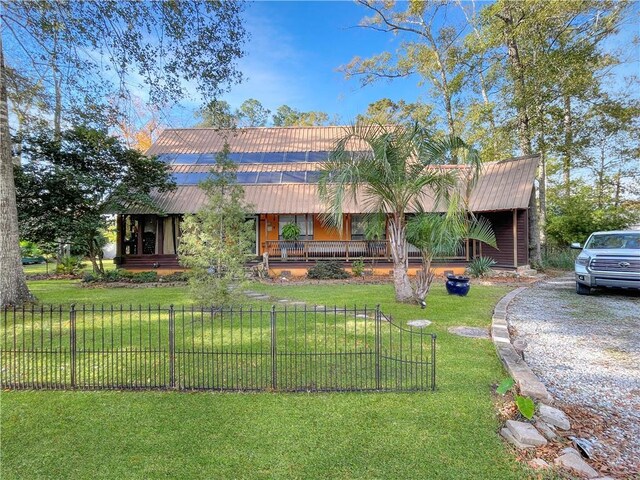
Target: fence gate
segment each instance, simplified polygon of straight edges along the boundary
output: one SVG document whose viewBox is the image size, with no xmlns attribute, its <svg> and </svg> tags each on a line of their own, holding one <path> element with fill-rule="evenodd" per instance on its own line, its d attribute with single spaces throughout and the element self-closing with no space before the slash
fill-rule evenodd
<svg viewBox="0 0 640 480">
<path fill-rule="evenodd" d="M 270 391 L 402 391 L 435 389 L 436 336 L 417 328 L 400 326 L 378 309 L 360 308 L 231 308 L 84 306 L 58 307 L 5 308 L 0 313 L 0 385 L 6 388 L 91 389 L 148 389 Z"/>
</svg>

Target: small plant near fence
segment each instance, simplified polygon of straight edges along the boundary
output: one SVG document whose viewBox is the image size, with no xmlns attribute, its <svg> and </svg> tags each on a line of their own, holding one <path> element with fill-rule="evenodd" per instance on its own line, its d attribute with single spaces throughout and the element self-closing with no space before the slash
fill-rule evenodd
<svg viewBox="0 0 640 480">
<path fill-rule="evenodd" d="M 425 391 L 435 389 L 436 337 L 421 330 L 397 325 L 377 308 L 269 308 L 125 307 L 121 306 L 33 307 L 29 309 L 5 308 L 0 311 L 0 386 L 4 388 L 79 389 L 149 389 L 271 391 Z"/>
<path fill-rule="evenodd" d="M 352 272 L 354 277 L 362 277 L 364 274 L 365 269 L 365 265 L 364 261 L 361 257 L 360 259 L 356 260 L 352 263 Z"/>
<path fill-rule="evenodd" d="M 350 277 L 349 273 L 343 268 L 339 261 L 327 261 L 323 262 L 319 262 L 307 271 L 307 277 L 311 279 L 345 279 Z"/>
</svg>

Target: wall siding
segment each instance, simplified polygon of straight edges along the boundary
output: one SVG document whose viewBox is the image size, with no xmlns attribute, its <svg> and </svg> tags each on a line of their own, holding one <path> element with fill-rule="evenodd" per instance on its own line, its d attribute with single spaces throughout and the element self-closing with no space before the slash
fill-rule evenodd
<svg viewBox="0 0 640 480">
<path fill-rule="evenodd" d="M 514 267 L 514 260 L 513 223 L 513 211 L 503 211 L 499 212 L 494 212 L 484 213 L 480 215 L 490 221 L 497 241 L 497 249 L 483 243 L 480 250 L 482 257 L 489 257 L 496 261 L 496 266 L 501 267 Z M 518 245 L 518 255 L 519 253 L 520 245 Z"/>
<path fill-rule="evenodd" d="M 524 210 L 518 210 L 517 214 L 518 236 L 518 266 L 529 265 L 529 243 L 528 220 L 528 211 L 523 209 Z"/>
</svg>

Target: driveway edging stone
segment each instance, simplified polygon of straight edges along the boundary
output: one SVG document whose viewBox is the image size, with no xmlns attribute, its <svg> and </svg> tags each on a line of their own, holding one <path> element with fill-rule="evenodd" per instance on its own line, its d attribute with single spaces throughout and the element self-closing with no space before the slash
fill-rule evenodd
<svg viewBox="0 0 640 480">
<path fill-rule="evenodd" d="M 544 385 L 536 376 L 528 365 L 518 353 L 512 344 L 508 328 L 507 315 L 507 309 L 512 300 L 528 287 L 519 287 L 505 295 L 495 306 L 492 318 L 491 334 L 498 356 L 509 373 L 518 386 L 521 394 L 548 403 L 552 403 L 553 399 Z"/>
</svg>

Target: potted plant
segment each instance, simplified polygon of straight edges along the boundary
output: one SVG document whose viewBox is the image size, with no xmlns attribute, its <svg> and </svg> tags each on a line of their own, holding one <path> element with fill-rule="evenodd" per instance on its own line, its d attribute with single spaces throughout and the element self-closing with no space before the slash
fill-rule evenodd
<svg viewBox="0 0 640 480">
<path fill-rule="evenodd" d="M 448 274 L 447 276 L 446 287 L 448 293 L 457 295 L 462 296 L 466 296 L 470 289 L 470 278 L 467 276 Z"/>
<path fill-rule="evenodd" d="M 292 249 L 296 248 L 295 241 L 299 239 L 301 231 L 299 226 L 295 223 L 288 223 L 283 226 L 281 235 L 283 240 L 286 242 L 281 242 L 281 255 L 283 260 L 286 260 L 288 256 L 287 251 L 288 247 Z"/>
</svg>

